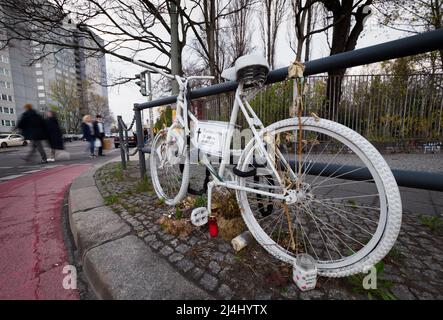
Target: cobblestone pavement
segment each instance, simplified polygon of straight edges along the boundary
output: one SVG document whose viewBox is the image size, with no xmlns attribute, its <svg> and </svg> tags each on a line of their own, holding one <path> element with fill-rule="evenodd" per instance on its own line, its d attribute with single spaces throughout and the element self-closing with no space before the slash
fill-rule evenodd
<svg viewBox="0 0 443 320">
<path fill-rule="evenodd" d="M 190 235 L 182 238 L 166 233 L 156 221 L 166 212 L 170 212 L 171 208 L 161 203 L 153 191 L 139 192 L 138 166 L 131 161 L 126 172 L 120 169 L 119 164 L 111 163 L 101 168 L 96 174 L 97 185 L 107 204 L 131 226 L 134 233 L 141 238 L 162 257 L 188 278 L 221 299 L 366 299 L 370 298 L 423 299 L 443 299 L 443 231 L 434 223 L 426 222 L 417 210 L 408 211 L 408 206 L 404 207 L 402 228 L 396 244 L 380 266 L 384 267 L 384 271 L 378 273 L 377 290 L 366 291 L 362 289 L 360 276 L 336 279 L 319 277 L 316 289 L 308 292 L 300 292 L 290 278 L 292 269 L 274 258 L 255 242 L 236 254 L 230 244 L 220 238 L 210 238 L 206 226 L 194 229 Z M 202 176 L 194 169 L 193 177 Z"/>
</svg>

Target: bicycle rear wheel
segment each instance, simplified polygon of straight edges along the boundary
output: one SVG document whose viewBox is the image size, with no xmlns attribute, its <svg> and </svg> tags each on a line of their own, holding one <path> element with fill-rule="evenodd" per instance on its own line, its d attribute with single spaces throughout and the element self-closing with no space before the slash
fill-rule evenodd
<svg viewBox="0 0 443 320">
<path fill-rule="evenodd" d="M 346 276 L 364 271 L 382 259 L 389 251 L 395 242 L 400 228 L 402 211 L 400 196 L 396 182 L 388 166 L 378 151 L 362 136 L 343 125 L 328 120 L 303 117 L 302 131 L 303 153 L 301 160 L 297 157 L 298 136 L 298 119 L 288 119 L 273 124 L 266 129 L 277 151 L 273 157 L 280 178 L 285 182 L 280 186 L 277 177 L 262 165 L 256 169 L 261 178 L 237 178 L 240 185 L 269 192 L 291 196 L 288 201 L 241 190 L 236 193 L 245 223 L 257 241 L 269 252 L 280 260 L 293 264 L 298 253 L 307 253 L 314 257 L 320 275 L 335 277 Z M 257 144 L 252 140 L 246 147 L 237 166 L 245 172 L 257 163 Z M 263 208 L 272 208 L 272 212 L 263 213 Z M 349 180 L 356 177 L 360 180 Z"/>
</svg>

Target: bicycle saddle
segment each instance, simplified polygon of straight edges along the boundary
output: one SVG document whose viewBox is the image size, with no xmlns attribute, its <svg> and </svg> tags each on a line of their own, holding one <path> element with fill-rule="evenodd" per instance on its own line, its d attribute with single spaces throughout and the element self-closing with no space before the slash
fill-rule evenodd
<svg viewBox="0 0 443 320">
<path fill-rule="evenodd" d="M 255 55 L 245 55 L 238 58 L 235 62 L 234 66 L 230 68 L 224 70 L 221 75 L 224 79 L 232 81 L 241 81 L 247 84 L 258 82 L 264 82 L 269 72 L 269 66 L 266 60 L 263 56 Z"/>
</svg>

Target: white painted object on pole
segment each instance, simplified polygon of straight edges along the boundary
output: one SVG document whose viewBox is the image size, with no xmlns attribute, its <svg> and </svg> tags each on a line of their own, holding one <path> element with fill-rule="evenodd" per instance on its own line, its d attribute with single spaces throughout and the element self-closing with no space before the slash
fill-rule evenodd
<svg viewBox="0 0 443 320">
<path fill-rule="evenodd" d="M 252 239 L 252 236 L 250 232 L 248 231 L 246 231 L 231 240 L 231 243 L 235 251 L 237 252 L 241 250 L 249 244 Z"/>
<path fill-rule="evenodd" d="M 302 291 L 306 291 L 310 290 L 315 289 L 317 277 L 317 269 L 315 261 L 313 257 L 307 254 L 303 253 L 296 256 L 296 260 L 293 267 L 293 279 L 298 288 Z"/>
</svg>

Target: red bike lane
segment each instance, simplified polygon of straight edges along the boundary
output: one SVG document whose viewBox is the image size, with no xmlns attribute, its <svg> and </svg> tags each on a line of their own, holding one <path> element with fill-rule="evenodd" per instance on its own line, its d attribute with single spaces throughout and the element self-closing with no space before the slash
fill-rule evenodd
<svg viewBox="0 0 443 320">
<path fill-rule="evenodd" d="M 77 290 L 67 290 L 63 288 L 63 280 L 66 275 L 62 272 L 64 267 L 69 264 L 63 238 L 61 217 L 64 195 L 67 189 L 75 178 L 88 169 L 91 165 L 69 165 L 45 170 L 14 179 L 0 184 L 0 299 L 80 299 Z"/>
</svg>

